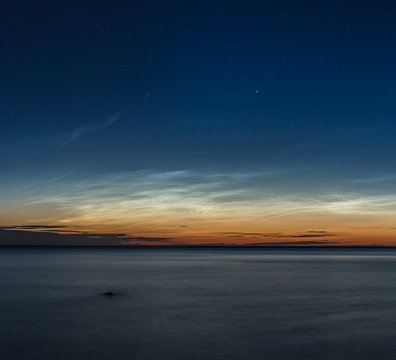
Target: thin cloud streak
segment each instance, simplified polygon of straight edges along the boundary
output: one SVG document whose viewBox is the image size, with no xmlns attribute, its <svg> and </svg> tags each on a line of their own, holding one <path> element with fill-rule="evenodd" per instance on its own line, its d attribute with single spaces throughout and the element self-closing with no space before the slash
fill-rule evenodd
<svg viewBox="0 0 396 360">
<path fill-rule="evenodd" d="M 167 242 L 173 239 L 168 237 L 131 236 L 124 233 L 99 233 L 80 231 L 67 230 L 67 226 L 53 226 L 33 227 L 32 230 L 28 230 L 31 226 L 27 225 L 25 226 L 16 226 L 12 227 L 0 226 L 0 246 L 27 245 L 55 246 L 74 245 L 84 246 L 127 245 L 135 241 L 146 243 Z"/>
<path fill-rule="evenodd" d="M 340 243 L 331 241 L 323 240 L 309 240 L 305 241 L 290 241 L 270 242 L 266 242 L 248 243 L 243 245 L 250 246 L 312 246 L 319 245 L 323 246 L 340 245 Z M 343 242 L 343 244 L 347 244 L 349 243 Z"/>
<path fill-rule="evenodd" d="M 114 124 L 117 120 L 119 118 L 119 114 L 117 113 L 105 121 L 100 123 L 90 124 L 85 124 L 74 129 L 66 138 L 61 145 L 61 147 L 65 147 L 69 145 L 73 142 L 75 141 L 82 136 L 91 132 L 107 128 Z"/>
<path fill-rule="evenodd" d="M 252 237 L 275 238 L 315 238 L 328 237 L 341 236 L 341 234 L 331 233 L 324 231 L 306 231 L 308 232 L 293 234 L 294 233 L 289 234 L 280 232 L 265 233 L 261 232 L 220 232 L 217 234 L 224 235 L 236 236 L 247 237 Z"/>
</svg>

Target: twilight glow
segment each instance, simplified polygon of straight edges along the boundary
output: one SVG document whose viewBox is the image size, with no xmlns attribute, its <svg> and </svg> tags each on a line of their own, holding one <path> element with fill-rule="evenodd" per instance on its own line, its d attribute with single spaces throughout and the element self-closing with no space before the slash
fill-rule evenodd
<svg viewBox="0 0 396 360">
<path fill-rule="evenodd" d="M 82 4 L 76 12 L 72 4 L 61 12 L 51 5 L 41 8 L 31 4 L 26 16 L 16 18 L 14 23 L 2 21 L 1 41 L 6 54 L 1 66 L 0 159 L 0 245 L 197 245 L 396 245 L 396 179 L 395 70 L 396 51 L 393 36 L 395 4 L 379 2 L 374 8 L 361 4 L 357 13 L 352 3 L 345 3 L 341 13 L 337 3 L 284 1 L 248 2 L 243 7 L 218 1 L 186 2 L 137 1 L 121 3 L 100 2 L 95 9 Z"/>
</svg>

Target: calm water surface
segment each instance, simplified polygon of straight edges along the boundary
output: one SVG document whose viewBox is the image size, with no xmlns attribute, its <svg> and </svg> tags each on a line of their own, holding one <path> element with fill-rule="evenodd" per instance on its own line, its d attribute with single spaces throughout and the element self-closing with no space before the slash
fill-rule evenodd
<svg viewBox="0 0 396 360">
<path fill-rule="evenodd" d="M 396 250 L 284 249 L 182 249 L 2 248 L 0 252 L 0 357 L 5 360 L 79 360 L 126 359 L 130 360 L 261 359 L 272 360 L 297 359 L 396 359 Z M 117 295 L 110 297 L 100 294 L 111 290 Z"/>
</svg>

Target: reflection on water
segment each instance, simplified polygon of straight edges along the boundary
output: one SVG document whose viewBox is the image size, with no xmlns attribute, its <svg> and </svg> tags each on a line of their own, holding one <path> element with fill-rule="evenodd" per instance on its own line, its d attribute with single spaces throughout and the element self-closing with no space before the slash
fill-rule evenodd
<svg viewBox="0 0 396 360">
<path fill-rule="evenodd" d="M 24 360 L 39 359 L 97 360 L 106 359 L 173 359 L 265 359 L 269 360 L 298 359 L 391 359 L 396 357 L 396 251 L 365 249 L 344 250 L 338 249 L 178 249 L 56 248 L 52 249 L 0 248 L 0 347 L 2 359 Z M 103 296 L 106 291 L 113 291 L 114 296 Z"/>
</svg>

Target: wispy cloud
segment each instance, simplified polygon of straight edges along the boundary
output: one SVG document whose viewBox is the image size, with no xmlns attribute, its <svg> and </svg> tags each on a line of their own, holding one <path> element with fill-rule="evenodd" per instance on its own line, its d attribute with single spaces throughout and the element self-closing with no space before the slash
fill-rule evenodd
<svg viewBox="0 0 396 360">
<path fill-rule="evenodd" d="M 57 225 L 13 225 L 11 226 L 0 226 L 0 229 L 5 230 L 40 230 L 44 229 L 51 230 L 57 230 L 67 228 L 67 226 Z"/>
<path fill-rule="evenodd" d="M 159 242 L 166 242 L 172 240 L 172 238 L 170 237 L 157 237 L 139 236 L 130 236 L 130 235 L 124 238 L 129 241 L 128 242 L 128 243 L 131 241 L 146 242 L 150 243 Z"/>
<path fill-rule="evenodd" d="M 326 246 L 333 245 L 340 245 L 340 243 L 338 242 L 329 241 L 325 240 L 309 240 L 305 241 L 290 241 L 268 242 L 262 242 L 248 243 L 243 245 L 252 246 L 303 246 L 328 245 Z M 343 242 L 342 245 L 347 244 L 346 242 Z"/>
<path fill-rule="evenodd" d="M 12 230 L 28 232 L 43 232 L 61 234 L 59 233 L 76 234 L 86 234 L 87 232 L 82 230 L 80 226 L 75 226 L 72 228 L 68 226 L 60 225 L 14 225 L 12 226 L 0 226 L 0 230 Z"/>
<path fill-rule="evenodd" d="M 110 234 L 92 233 L 61 233 L 46 231 L 11 230 L 2 229 L 0 232 L 0 246 L 27 246 L 31 245 L 38 246 L 54 246 L 75 245 L 79 246 L 96 245 L 121 245 L 125 243 L 125 234 L 109 233 Z"/>
<path fill-rule="evenodd" d="M 102 245 L 126 245 L 131 244 L 165 242 L 172 240 L 170 237 L 160 237 L 138 236 L 128 235 L 125 233 L 100 233 L 75 230 L 67 226 L 35 225 L 19 225 L 17 226 L 0 226 L 0 246 L 5 245 L 9 246 L 14 245 L 41 245 L 45 246 L 68 245 L 77 245 L 82 246 L 91 245 L 95 246 Z"/>
<path fill-rule="evenodd" d="M 246 238 L 258 237 L 265 238 L 316 238 L 327 237 L 342 236 L 339 234 L 332 233 L 325 231 L 308 231 L 304 233 L 294 233 L 272 232 L 267 232 L 269 233 L 263 232 L 221 232 L 217 233 L 217 234 L 235 237 Z"/>
<path fill-rule="evenodd" d="M 71 132 L 62 143 L 61 146 L 64 147 L 70 144 L 75 141 L 82 136 L 88 133 L 99 130 L 104 129 L 109 127 L 115 123 L 119 117 L 118 113 L 114 114 L 114 115 L 103 122 L 87 124 L 82 125 L 72 130 Z"/>
</svg>

